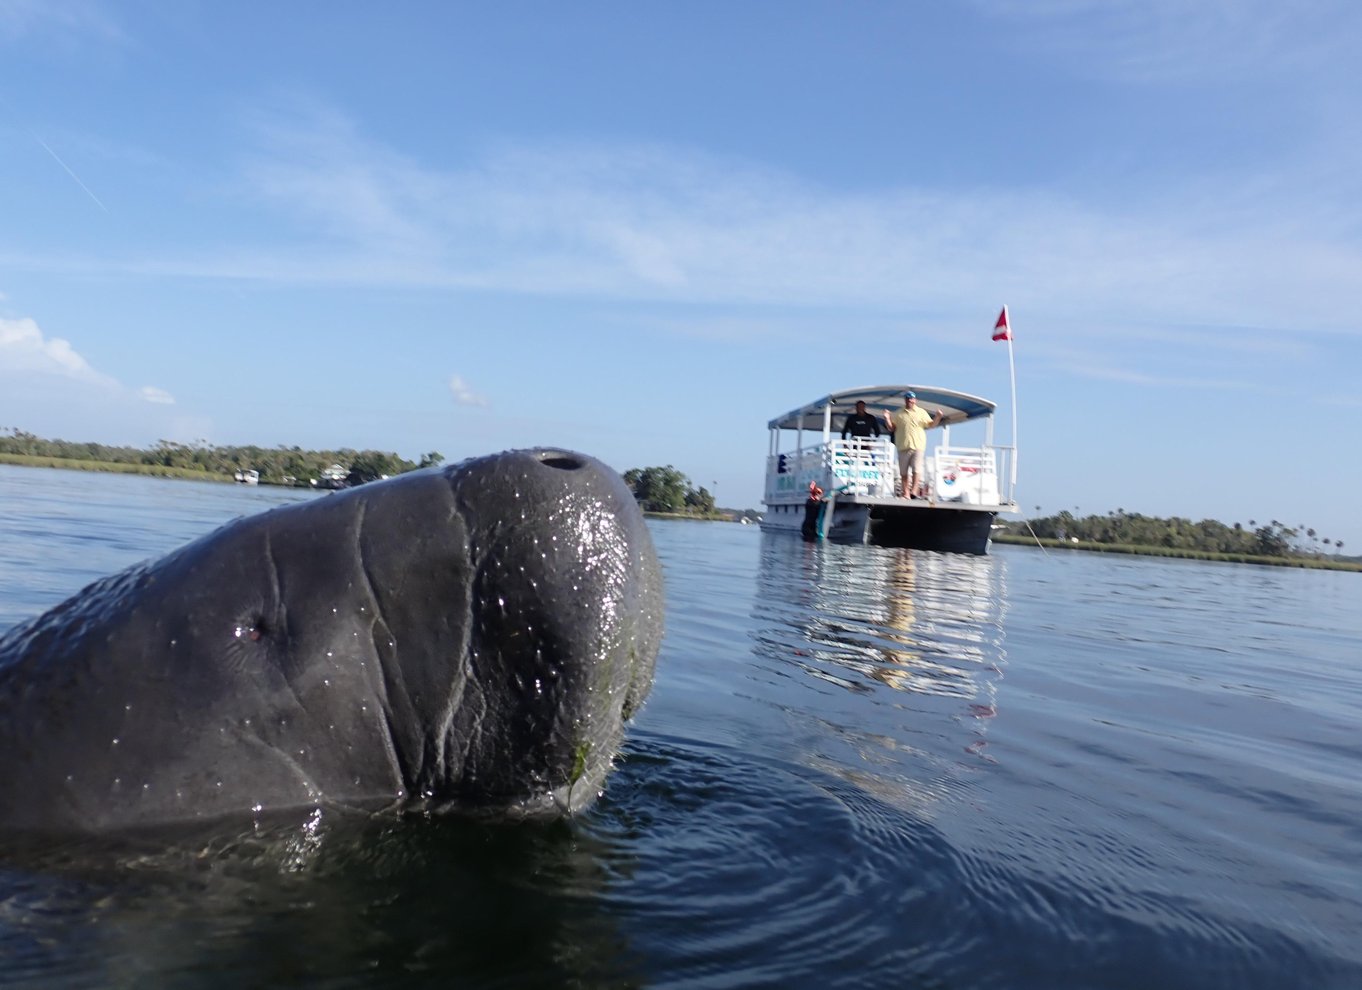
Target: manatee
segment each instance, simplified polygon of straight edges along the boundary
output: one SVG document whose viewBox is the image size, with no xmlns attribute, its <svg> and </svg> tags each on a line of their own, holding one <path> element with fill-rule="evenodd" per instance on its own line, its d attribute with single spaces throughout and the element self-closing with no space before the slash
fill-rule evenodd
<svg viewBox="0 0 1362 990">
<path fill-rule="evenodd" d="M 642 514 L 618 475 L 593 457 L 542 447 L 503 453 L 382 481 L 236 520 L 162 558 L 97 581 L 51 611 L 9 630 L 0 643 L 0 829 L 89 832 L 326 806 L 374 811 L 463 813 L 499 817 L 559 817 L 584 809 L 599 795 L 622 742 L 623 726 L 649 693 L 663 627 L 662 574 Z"/>
</svg>

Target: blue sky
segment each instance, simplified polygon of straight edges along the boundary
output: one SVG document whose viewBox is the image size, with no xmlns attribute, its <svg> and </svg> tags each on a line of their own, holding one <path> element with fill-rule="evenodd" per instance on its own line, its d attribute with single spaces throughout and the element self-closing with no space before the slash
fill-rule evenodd
<svg viewBox="0 0 1362 990">
<path fill-rule="evenodd" d="M 732 507 L 759 505 L 769 417 L 834 389 L 897 381 L 946 386 L 1008 402 L 1007 346 L 989 341 L 999 307 L 1009 304 L 1016 336 L 1023 506 L 1304 524 L 1359 551 L 1362 291 L 1362 7 L 1349 2 L 1056 0 L 937 3 L 193 3 L 0 0 L 0 427 L 71 439 L 149 446 L 159 439 L 442 452 L 450 460 L 510 447 L 555 443 L 595 454 L 618 468 L 671 463 Z"/>
</svg>

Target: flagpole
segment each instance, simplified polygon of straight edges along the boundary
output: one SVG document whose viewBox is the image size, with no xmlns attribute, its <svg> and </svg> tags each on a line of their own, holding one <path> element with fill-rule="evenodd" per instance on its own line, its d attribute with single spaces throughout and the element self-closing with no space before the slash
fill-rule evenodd
<svg viewBox="0 0 1362 990">
<path fill-rule="evenodd" d="M 1018 454 L 1017 435 L 1017 409 L 1015 364 L 1012 329 L 1008 307 L 1004 305 L 995 324 L 993 337 L 994 341 L 1005 339 L 1008 345 L 1011 392 L 1012 429 L 1012 450 L 1008 496 L 1015 505 Z"/>
<path fill-rule="evenodd" d="M 1008 332 L 1009 365 L 1011 384 L 1012 434 L 1013 453 L 1011 463 L 1009 494 L 1015 504 L 1016 498 L 1017 466 L 1019 452 L 1017 442 L 1017 407 L 1015 366 L 1013 346 L 1013 337 L 1009 317 Z M 1004 305 L 1004 314 L 1008 310 Z"/>
</svg>

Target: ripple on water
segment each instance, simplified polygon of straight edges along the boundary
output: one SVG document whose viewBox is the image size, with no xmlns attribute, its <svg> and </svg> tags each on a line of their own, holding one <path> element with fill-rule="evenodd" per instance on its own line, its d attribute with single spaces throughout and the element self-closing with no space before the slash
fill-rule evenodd
<svg viewBox="0 0 1362 990">
<path fill-rule="evenodd" d="M 599 806 L 569 823 L 499 827 L 445 819 L 349 819 L 332 813 L 225 835 L 148 839 L 120 852 L 77 846 L 35 864 L 6 843 L 0 865 L 0 981 L 42 985 L 323 986 L 858 987 L 1349 988 L 1362 986 L 1358 932 L 1359 780 L 1356 576 L 1000 549 L 987 558 L 804 543 L 736 527 L 652 524 L 668 577 L 668 631 L 655 689 Z M 181 540 L 162 520 L 206 532 L 257 497 L 238 488 L 98 479 L 55 482 L 64 472 L 0 472 L 0 622 Z"/>
<path fill-rule="evenodd" d="M 613 880 L 600 895 L 608 911 L 626 928 L 633 918 L 648 917 L 647 930 L 632 933 L 645 957 L 658 961 L 649 981 L 662 985 L 702 982 L 706 986 L 797 985 L 811 974 L 855 973 L 862 982 L 898 958 L 938 952 L 941 947 L 885 945 L 886 920 L 927 911 L 940 870 L 929 870 L 906 884 L 904 865 L 936 855 L 897 813 L 875 802 L 865 804 L 856 791 L 818 773 L 746 759 L 730 751 L 696 747 L 673 737 L 634 747 L 596 814 L 581 826 L 599 844 L 598 857 L 609 865 Z"/>
<path fill-rule="evenodd" d="M 1090 884 L 1055 871 L 1035 850 L 1064 845 L 1064 839 L 1042 834 L 1022 836 L 1002 854 L 977 855 L 956 845 L 942 826 L 847 779 L 804 766 L 782 765 L 739 751 L 644 733 L 635 741 L 600 807 L 578 826 L 595 859 L 606 866 L 608 881 L 584 894 L 613 919 L 649 966 L 648 985 L 771 986 L 1060 986 L 1146 987 L 1159 981 L 1178 986 L 1331 986 L 1350 969 L 1274 929 L 1209 912 L 1205 905 L 1170 888 L 1126 886 L 1096 875 Z M 1120 857 L 1131 854 L 1127 837 L 1111 834 L 1086 855 Z M 1281 982 L 1298 976 L 1313 978 L 1314 984 Z"/>
</svg>

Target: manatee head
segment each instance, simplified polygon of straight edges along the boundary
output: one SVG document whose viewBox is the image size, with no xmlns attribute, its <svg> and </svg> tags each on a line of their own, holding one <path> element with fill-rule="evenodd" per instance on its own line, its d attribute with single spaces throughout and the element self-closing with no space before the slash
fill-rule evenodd
<svg viewBox="0 0 1362 990">
<path fill-rule="evenodd" d="M 359 487 L 234 522 L 162 559 L 107 578 L 0 639 L 0 789 L 25 796 L 0 808 L 0 826 L 100 828 L 210 817 L 321 804 L 522 816 L 558 815 L 582 809 L 598 795 L 621 744 L 623 725 L 649 692 L 663 625 L 662 577 L 646 525 L 629 491 L 614 472 L 590 457 L 553 448 L 497 454 Z"/>
</svg>

